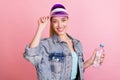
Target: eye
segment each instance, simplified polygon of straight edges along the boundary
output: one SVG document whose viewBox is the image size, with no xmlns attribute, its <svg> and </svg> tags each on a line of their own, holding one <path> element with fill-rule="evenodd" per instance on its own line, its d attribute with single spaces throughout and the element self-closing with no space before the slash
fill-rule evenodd
<svg viewBox="0 0 120 80">
<path fill-rule="evenodd" d="M 68 21 L 65 19 L 60 20 L 63 22 Z"/>
<path fill-rule="evenodd" d="M 57 20 L 54 20 L 51 22 L 56 23 L 57 23 Z"/>
</svg>

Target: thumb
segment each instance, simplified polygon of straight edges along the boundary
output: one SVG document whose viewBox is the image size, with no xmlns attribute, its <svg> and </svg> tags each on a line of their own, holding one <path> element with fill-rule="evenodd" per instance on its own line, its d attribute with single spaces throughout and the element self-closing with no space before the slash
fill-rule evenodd
<svg viewBox="0 0 120 80">
<path fill-rule="evenodd" d="M 96 56 L 97 48 L 95 48 L 91 57 L 91 63 L 93 64 L 94 61 Z"/>
</svg>

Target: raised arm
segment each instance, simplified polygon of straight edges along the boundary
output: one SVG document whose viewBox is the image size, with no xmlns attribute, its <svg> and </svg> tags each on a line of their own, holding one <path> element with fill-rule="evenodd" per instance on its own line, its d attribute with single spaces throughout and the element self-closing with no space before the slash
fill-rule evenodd
<svg viewBox="0 0 120 80">
<path fill-rule="evenodd" d="M 38 46 L 39 42 L 40 42 L 41 36 L 43 31 L 47 25 L 49 21 L 49 16 L 45 17 L 40 17 L 38 21 L 38 28 L 34 37 L 30 44 L 30 48 L 34 48 L 34 47 Z"/>
</svg>

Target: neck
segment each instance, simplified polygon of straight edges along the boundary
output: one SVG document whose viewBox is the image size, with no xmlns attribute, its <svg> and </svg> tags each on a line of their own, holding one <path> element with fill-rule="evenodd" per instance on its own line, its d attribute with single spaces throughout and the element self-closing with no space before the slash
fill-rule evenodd
<svg viewBox="0 0 120 80">
<path fill-rule="evenodd" d="M 62 34 L 64 35 L 60 35 L 59 37 L 61 40 L 62 41 L 67 41 L 69 39 L 67 35 L 68 34 Z"/>
</svg>

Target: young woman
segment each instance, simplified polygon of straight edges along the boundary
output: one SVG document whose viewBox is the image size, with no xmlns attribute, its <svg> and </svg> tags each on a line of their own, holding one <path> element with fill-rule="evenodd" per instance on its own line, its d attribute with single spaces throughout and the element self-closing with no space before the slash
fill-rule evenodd
<svg viewBox="0 0 120 80">
<path fill-rule="evenodd" d="M 40 17 L 40 19 L 38 21 L 38 28 L 34 38 L 33 38 L 32 42 L 28 45 L 27 46 L 25 50 L 24 57 L 32 63 L 35 67 L 37 72 L 38 78 L 38 80 L 84 80 L 83 76 L 84 70 L 93 64 L 95 58 L 96 50 L 96 48 L 94 51 L 91 57 L 86 61 L 84 61 L 83 55 L 83 51 L 82 46 L 79 40 L 75 39 L 68 34 L 67 33 L 66 31 L 68 23 L 69 17 L 68 13 L 64 6 L 61 4 L 55 4 L 52 8 L 50 13 L 50 17 Z M 50 20 L 50 36 L 49 38 L 41 39 L 41 36 L 43 31 L 47 25 Z M 104 55 L 102 55 L 101 60 L 101 64 L 103 61 Z"/>
</svg>

